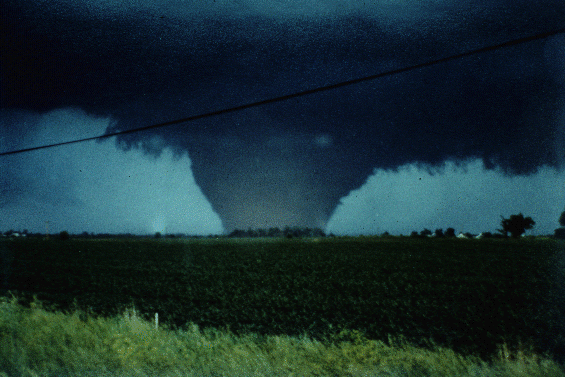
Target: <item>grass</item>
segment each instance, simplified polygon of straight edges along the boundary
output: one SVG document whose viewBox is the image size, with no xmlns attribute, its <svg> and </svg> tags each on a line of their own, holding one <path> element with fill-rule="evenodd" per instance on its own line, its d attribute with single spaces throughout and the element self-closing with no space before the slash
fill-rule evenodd
<svg viewBox="0 0 565 377">
<path fill-rule="evenodd" d="M 156 328 L 153 322 L 142 319 L 132 308 L 117 316 L 106 318 L 89 316 L 79 311 L 66 313 L 47 311 L 36 301 L 29 308 L 19 305 L 16 299 L 1 298 L 0 303 L 0 376 L 58 377 L 73 376 L 185 376 L 189 377 L 220 376 L 360 376 L 387 376 L 391 377 L 432 376 L 506 377 L 565 376 L 563 368 L 553 361 L 521 349 L 511 352 L 505 344 L 493 359 L 487 362 L 475 356 L 463 356 L 446 348 L 422 349 L 398 339 L 385 342 L 366 339 L 361 333 L 353 331 L 341 333 L 331 341 L 325 342 L 314 340 L 307 336 L 265 336 L 251 333 L 237 336 L 228 330 L 210 329 L 202 330 L 194 323 L 183 329 Z"/>
</svg>

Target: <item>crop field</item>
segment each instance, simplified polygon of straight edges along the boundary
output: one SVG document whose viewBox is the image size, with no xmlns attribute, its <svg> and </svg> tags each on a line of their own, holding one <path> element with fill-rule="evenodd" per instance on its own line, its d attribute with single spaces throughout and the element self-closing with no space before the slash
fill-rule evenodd
<svg viewBox="0 0 565 377">
<path fill-rule="evenodd" d="M 16 297 L 25 306 L 35 298 L 52 311 L 79 311 L 93 317 L 111 317 L 133 307 L 142 318 L 150 320 L 158 313 L 160 326 L 172 329 L 187 329 L 193 323 L 202 328 L 228 329 L 235 334 L 307 336 L 326 343 L 339 338 L 339 334 L 361 333 L 367 339 L 385 341 L 399 337 L 412 344 L 424 347 L 434 344 L 465 354 L 488 358 L 503 344 L 526 347 L 563 362 L 565 354 L 565 315 L 564 276 L 565 242 L 549 239 L 486 239 L 480 240 L 350 237 L 299 239 L 170 239 L 102 240 L 72 239 L 67 241 L 30 239 L 0 241 L 3 296 Z"/>
</svg>

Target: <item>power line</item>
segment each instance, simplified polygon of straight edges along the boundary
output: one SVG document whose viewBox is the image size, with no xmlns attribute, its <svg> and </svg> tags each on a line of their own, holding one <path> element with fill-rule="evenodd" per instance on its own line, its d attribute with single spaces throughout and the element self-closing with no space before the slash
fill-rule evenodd
<svg viewBox="0 0 565 377">
<path fill-rule="evenodd" d="M 5 152 L 0 153 L 0 156 L 11 155 L 66 145 L 107 138 L 132 133 L 140 132 L 152 129 L 160 128 L 201 119 L 239 111 L 268 104 L 285 101 L 291 99 L 308 95 L 335 89 L 402 73 L 434 65 L 451 61 L 486 52 L 496 50 L 546 38 L 565 33 L 565 28 L 560 29 L 535 35 L 509 41 L 458 54 L 406 67 L 359 78 L 319 87 L 294 93 L 228 108 L 161 123 L 153 124 L 148 126 L 115 132 L 87 138 L 28 148 Z"/>
</svg>

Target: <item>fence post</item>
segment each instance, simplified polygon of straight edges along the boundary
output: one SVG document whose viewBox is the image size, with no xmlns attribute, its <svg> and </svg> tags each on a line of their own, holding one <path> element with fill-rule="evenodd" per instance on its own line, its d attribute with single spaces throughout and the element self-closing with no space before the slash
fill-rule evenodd
<svg viewBox="0 0 565 377">
<path fill-rule="evenodd" d="M 159 318 L 157 311 L 155 314 L 155 329 L 158 329 L 158 324 L 159 320 L 158 316 Z"/>
</svg>

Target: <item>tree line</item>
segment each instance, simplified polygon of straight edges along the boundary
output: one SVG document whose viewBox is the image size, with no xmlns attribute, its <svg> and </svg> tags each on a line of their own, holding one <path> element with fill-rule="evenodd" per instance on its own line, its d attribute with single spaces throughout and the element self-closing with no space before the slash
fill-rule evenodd
<svg viewBox="0 0 565 377">
<path fill-rule="evenodd" d="M 227 235 L 227 237 L 236 238 L 292 238 L 317 237 L 327 237 L 326 233 L 321 228 L 314 228 L 288 227 L 281 229 L 277 227 L 253 229 L 249 228 L 246 230 L 236 229 Z M 501 228 L 496 230 L 498 233 L 485 232 L 481 233 L 481 238 L 518 238 L 534 227 L 535 221 L 530 217 L 525 217 L 521 212 L 517 215 L 512 215 L 508 218 L 501 217 Z M 414 230 L 410 235 L 412 237 L 456 237 L 455 228 L 448 228 L 444 231 L 441 227 L 433 232 L 429 229 L 425 229 L 419 232 Z M 131 238 L 148 237 L 130 234 L 96 234 L 85 232 L 71 236 L 74 238 Z M 10 230 L 0 234 L 0 236 L 7 237 L 49 237 L 49 235 L 38 233 L 31 233 L 26 229 L 22 232 Z M 565 239 L 565 211 L 563 211 L 558 220 L 561 227 L 554 230 L 554 237 L 560 239 Z M 70 235 L 66 230 L 51 236 L 63 240 L 69 239 Z M 165 235 L 164 237 L 170 238 L 175 237 L 188 237 L 185 235 Z M 474 236 L 469 233 L 461 233 L 467 238 L 471 238 Z M 163 237 L 159 231 L 153 237 L 158 238 Z M 390 236 L 388 232 L 384 232 L 381 236 Z M 330 238 L 335 235 L 329 234 Z"/>
<path fill-rule="evenodd" d="M 272 227 L 267 229 L 262 228 L 256 229 L 250 229 L 246 230 L 236 229 L 229 234 L 228 237 L 243 238 L 251 237 L 252 238 L 262 237 L 283 238 L 281 237 L 290 238 L 313 237 L 326 237 L 325 232 L 319 228 L 314 228 L 286 227 L 282 230 L 277 227 Z"/>
</svg>

